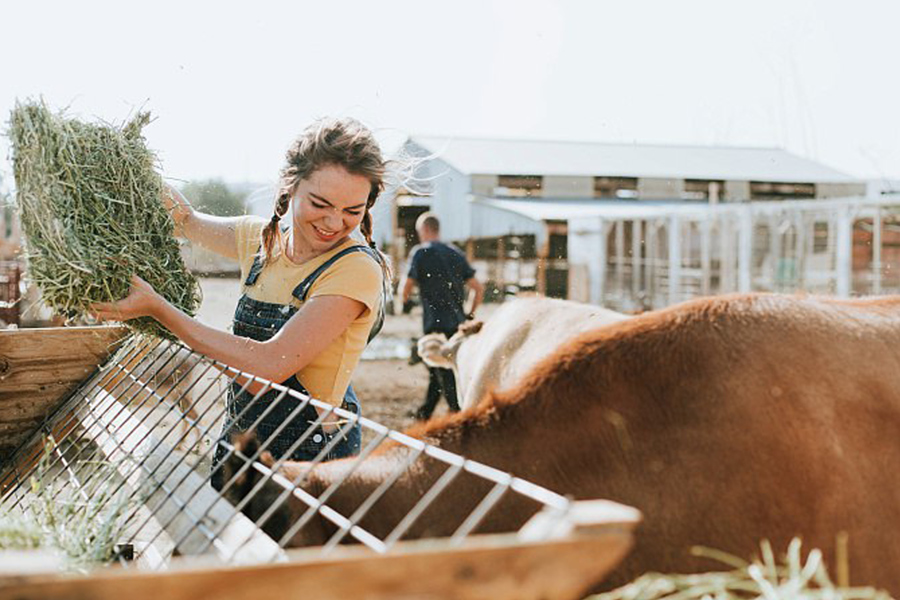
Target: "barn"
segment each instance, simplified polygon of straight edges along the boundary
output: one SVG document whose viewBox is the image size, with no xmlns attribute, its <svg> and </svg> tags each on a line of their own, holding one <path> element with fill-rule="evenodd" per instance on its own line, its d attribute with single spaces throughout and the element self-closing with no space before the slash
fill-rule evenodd
<svg viewBox="0 0 900 600">
<path fill-rule="evenodd" d="M 401 262 L 416 240 L 413 225 L 418 214 L 431 209 L 442 219 L 444 237 L 464 247 L 495 295 L 505 291 L 532 290 L 552 296 L 605 304 L 623 310 L 665 306 L 697 295 L 735 291 L 781 291 L 804 290 L 838 294 L 877 293 L 898 287 L 896 243 L 900 242 L 899 197 L 891 194 L 867 194 L 867 182 L 780 149 L 677 146 L 446 138 L 411 136 L 399 154 L 419 161 L 414 180 L 396 189 L 377 207 L 376 236 Z"/>
</svg>

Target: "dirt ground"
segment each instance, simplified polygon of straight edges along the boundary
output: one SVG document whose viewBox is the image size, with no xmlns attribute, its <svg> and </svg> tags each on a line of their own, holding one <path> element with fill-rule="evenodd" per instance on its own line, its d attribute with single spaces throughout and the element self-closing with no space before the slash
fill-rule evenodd
<svg viewBox="0 0 900 600">
<path fill-rule="evenodd" d="M 389 427 L 402 431 L 416 422 L 407 413 L 416 409 L 424 399 L 428 381 L 427 368 L 422 364 L 410 366 L 408 362 L 409 339 L 421 335 L 421 313 L 416 308 L 411 315 L 388 315 L 383 329 L 367 350 L 353 376 L 352 384 L 357 395 L 361 400 L 364 416 Z M 232 278 L 205 278 L 201 280 L 204 297 L 198 316 L 201 321 L 220 329 L 228 329 L 239 294 L 239 280 Z M 442 400 L 434 415 L 440 415 L 447 411 L 446 403 Z M 482 316 L 491 313 L 492 306 L 479 311 Z"/>
</svg>

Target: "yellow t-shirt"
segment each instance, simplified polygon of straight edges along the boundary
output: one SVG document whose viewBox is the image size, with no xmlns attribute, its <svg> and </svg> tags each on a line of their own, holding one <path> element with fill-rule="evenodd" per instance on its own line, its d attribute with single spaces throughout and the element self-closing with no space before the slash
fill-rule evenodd
<svg viewBox="0 0 900 600">
<path fill-rule="evenodd" d="M 318 277 L 308 293 L 307 298 L 329 295 L 345 296 L 362 302 L 368 309 L 310 363 L 295 375 L 313 397 L 336 406 L 341 404 L 353 372 L 366 345 L 370 331 L 380 305 L 383 276 L 381 268 L 368 254 L 355 252 L 340 258 Z M 301 265 L 297 265 L 280 256 L 264 267 L 254 286 L 242 286 L 242 292 L 254 300 L 300 307 L 302 303 L 291 295 L 296 286 L 333 255 L 346 248 L 361 244 L 351 239 L 332 250 L 314 258 Z M 241 281 L 245 282 L 260 244 L 262 230 L 268 222 L 263 219 L 251 216 L 240 220 L 236 228 L 238 258 L 241 270 Z"/>
</svg>

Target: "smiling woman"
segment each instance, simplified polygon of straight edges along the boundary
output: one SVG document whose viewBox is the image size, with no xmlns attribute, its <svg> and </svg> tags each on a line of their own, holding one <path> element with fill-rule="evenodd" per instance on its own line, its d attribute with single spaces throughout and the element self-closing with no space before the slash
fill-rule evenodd
<svg viewBox="0 0 900 600">
<path fill-rule="evenodd" d="M 381 327 L 385 302 L 384 285 L 389 279 L 388 264 L 373 242 L 371 209 L 384 186 L 385 162 L 372 133 L 355 119 L 322 120 L 307 128 L 288 150 L 271 220 L 250 217 L 223 218 L 196 212 L 182 195 L 170 187 L 162 196 L 176 223 L 176 233 L 200 245 L 240 261 L 243 286 L 234 317 L 233 334 L 209 328 L 172 306 L 143 281 L 135 277 L 130 295 L 120 302 L 93 305 L 98 318 L 125 320 L 149 315 L 157 320 L 189 346 L 228 366 L 277 382 L 359 415 L 360 405 L 349 383 L 365 345 Z M 288 456 L 295 460 L 311 460 L 339 434 L 327 458 L 339 458 L 359 453 L 360 428 L 338 427 L 345 422 L 318 413 L 316 409 L 289 396 L 240 379 L 232 386 L 222 438 L 254 427 L 258 438 L 275 457 Z M 221 474 L 215 471 L 227 452 L 219 443 L 214 462 L 213 485 L 221 486 Z M 361 244 L 350 236 L 358 228 L 368 244 Z M 282 224 L 290 210 L 290 224 Z"/>
</svg>

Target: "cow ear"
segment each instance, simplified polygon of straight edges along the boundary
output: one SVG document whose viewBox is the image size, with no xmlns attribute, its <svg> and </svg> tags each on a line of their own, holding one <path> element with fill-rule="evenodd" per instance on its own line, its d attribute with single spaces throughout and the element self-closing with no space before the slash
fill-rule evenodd
<svg viewBox="0 0 900 600">
<path fill-rule="evenodd" d="M 457 333 L 441 345 L 441 355 L 446 358 L 452 361 L 455 361 L 459 348 L 466 337 L 464 334 Z"/>
</svg>

